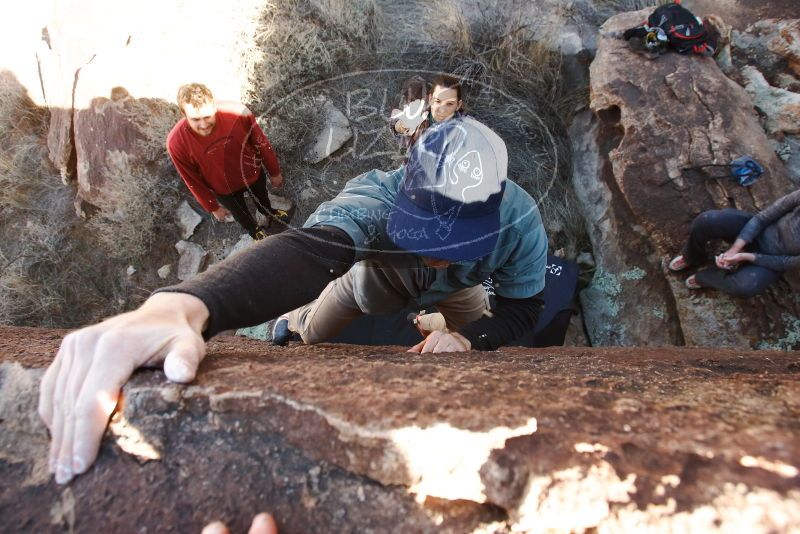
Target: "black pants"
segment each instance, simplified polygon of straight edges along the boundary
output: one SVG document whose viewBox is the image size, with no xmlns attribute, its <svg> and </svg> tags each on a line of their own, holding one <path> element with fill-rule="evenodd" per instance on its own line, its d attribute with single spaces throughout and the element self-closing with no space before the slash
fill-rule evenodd
<svg viewBox="0 0 800 534">
<path fill-rule="evenodd" d="M 733 244 L 742 229 L 753 216 L 751 213 L 733 209 L 707 211 L 701 214 L 693 221 L 689 237 L 682 254 L 688 265 L 693 266 L 702 264 L 710 259 L 706 246 L 709 241 L 720 239 Z M 770 285 L 778 280 L 783 273 L 750 263 L 742 263 L 736 270 L 730 271 L 713 267 L 697 272 L 696 279 L 699 284 L 705 287 L 711 287 L 738 297 L 751 297 L 761 293 Z M 759 244 L 755 241 L 744 248 L 748 252 L 760 252 Z"/>
<path fill-rule="evenodd" d="M 267 191 L 267 175 L 263 168 L 257 181 L 252 184 L 232 193 L 228 195 L 217 195 L 217 199 L 220 205 L 229 210 L 236 221 L 254 238 L 258 229 L 258 225 L 256 219 L 250 212 L 246 204 L 244 196 L 245 192 L 249 192 L 253 199 L 257 210 L 263 214 L 269 219 L 272 211 Z"/>
</svg>

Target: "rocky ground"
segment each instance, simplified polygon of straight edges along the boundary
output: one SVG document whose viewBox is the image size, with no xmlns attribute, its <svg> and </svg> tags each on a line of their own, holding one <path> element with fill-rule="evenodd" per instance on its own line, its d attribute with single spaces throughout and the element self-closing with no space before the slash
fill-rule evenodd
<svg viewBox="0 0 800 534">
<path fill-rule="evenodd" d="M 256 510 L 273 510 L 283 532 L 494 532 L 558 530 L 789 532 L 800 528 L 800 426 L 800 362 L 796 353 L 664 348 L 503 349 L 492 353 L 409 355 L 398 347 L 308 346 L 276 347 L 228 336 L 213 341 L 196 381 L 187 387 L 167 384 L 161 371 L 139 371 L 125 388 L 124 408 L 114 419 L 94 468 L 64 488 L 56 485 L 46 473 L 48 434 L 35 413 L 38 380 L 56 350 L 62 331 L 3 327 L 0 331 L 0 517 L 16 531 L 198 531 L 205 522 L 222 517 L 240 532 Z"/>
</svg>

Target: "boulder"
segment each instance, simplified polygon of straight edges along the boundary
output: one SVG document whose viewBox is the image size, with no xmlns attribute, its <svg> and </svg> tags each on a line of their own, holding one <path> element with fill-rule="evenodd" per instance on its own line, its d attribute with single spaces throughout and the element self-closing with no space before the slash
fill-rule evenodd
<svg viewBox="0 0 800 534">
<path fill-rule="evenodd" d="M 158 100 L 132 97 L 124 87 L 115 87 L 107 97 L 95 97 L 90 100 L 86 108 L 75 110 L 73 121 L 73 141 L 77 160 L 76 174 L 78 189 L 77 195 L 78 199 L 107 211 L 117 209 L 126 197 L 142 194 L 149 184 L 155 182 L 160 174 L 170 172 L 168 156 L 164 147 L 166 136 L 179 117 L 177 106 Z"/>
<path fill-rule="evenodd" d="M 612 128 L 605 132 L 605 125 L 596 120 L 588 110 L 576 117 L 570 129 L 573 159 L 573 187 L 581 207 L 594 253 L 595 273 L 590 285 L 579 293 L 587 332 L 592 345 L 670 345 L 683 344 L 673 300 L 662 274 L 660 263 L 645 232 L 618 191 L 611 167 L 605 156 L 620 134 Z"/>
<path fill-rule="evenodd" d="M 597 55 L 591 67 L 591 115 L 573 129 L 578 145 L 576 158 L 588 157 L 586 166 L 576 166 L 576 175 L 588 175 L 583 195 L 598 268 L 588 294 L 581 297 L 585 307 L 600 307 L 594 338 L 590 311 L 586 311 L 586 321 L 591 339 L 609 340 L 638 331 L 635 343 L 660 343 L 666 339 L 693 345 L 753 347 L 765 340 L 784 339 L 788 323 L 782 317 L 800 317 L 797 281 L 789 276 L 762 296 L 749 300 L 729 299 L 710 290 L 690 294 L 680 289 L 673 274 L 664 277 L 662 263 L 679 252 L 687 236 L 689 225 L 698 214 L 709 209 L 732 207 L 757 212 L 794 187 L 761 127 L 752 102 L 745 90 L 724 75 L 711 58 L 667 53 L 653 60 L 631 50 L 624 41 L 610 36 L 642 21 L 647 10 L 614 16 L 601 27 Z M 725 164 L 746 153 L 763 164 L 767 174 L 749 189 L 721 176 L 726 172 L 708 165 Z M 603 331 L 610 319 L 613 326 L 608 336 Z"/>
<path fill-rule="evenodd" d="M 182 281 L 192 278 L 202 270 L 205 264 L 208 254 L 201 245 L 182 240 L 174 245 L 179 254 L 179 258 L 177 272 L 177 278 Z"/>
<path fill-rule="evenodd" d="M 800 435 L 796 427 L 800 404 L 800 368 L 795 355 L 782 352 L 760 353 L 713 349 L 503 348 L 493 353 L 409 354 L 395 348 L 334 345 L 273 347 L 261 342 L 226 335 L 211 342 L 196 380 L 188 385 L 168 383 L 159 369 L 140 370 L 124 388 L 124 402 L 105 435 L 96 464 L 67 486 L 56 486 L 47 471 L 48 435 L 36 412 L 38 384 L 65 331 L 0 327 L 0 467 L 0 512 L 5 522 L 34 532 L 153 531 L 197 532 L 212 519 L 225 519 L 232 531 L 244 532 L 254 512 L 267 509 L 276 516 L 281 532 L 488 532 L 595 531 L 792 532 L 800 528 Z"/>
<path fill-rule="evenodd" d="M 176 219 L 181 231 L 181 237 L 185 240 L 190 238 L 194 233 L 195 228 L 199 225 L 202 220 L 202 216 L 200 215 L 190 207 L 187 201 L 183 201 L 180 205 L 176 214 Z"/>
<path fill-rule="evenodd" d="M 321 109 L 324 116 L 324 125 L 311 146 L 308 150 L 304 158 L 308 163 L 315 164 L 320 162 L 334 153 L 352 138 L 352 132 L 349 121 L 345 115 L 336 107 L 330 99 L 324 96 L 318 96 L 315 100 L 316 105 Z"/>
</svg>

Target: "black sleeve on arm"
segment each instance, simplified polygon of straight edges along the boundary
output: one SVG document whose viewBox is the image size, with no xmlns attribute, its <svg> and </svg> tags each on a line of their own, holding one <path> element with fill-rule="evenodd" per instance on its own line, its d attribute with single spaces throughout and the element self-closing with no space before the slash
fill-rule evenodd
<svg viewBox="0 0 800 534">
<path fill-rule="evenodd" d="M 494 350 L 521 337 L 534 328 L 544 304 L 542 299 L 543 291 L 538 294 L 524 299 L 518 299 L 496 296 L 496 304 L 491 317 L 485 316 L 464 326 L 459 332 L 471 342 L 472 349 L 479 350 Z"/>
<path fill-rule="evenodd" d="M 321 226 L 312 228 L 291 229 L 257 242 L 245 250 L 213 266 L 209 270 L 178 285 L 159 289 L 155 292 L 175 292 L 188 293 L 201 299 L 210 312 L 209 322 L 203 334 L 206 340 L 225 330 L 256 325 L 315 300 L 329 282 L 345 273 L 353 265 L 355 254 L 352 239 L 343 231 L 332 227 Z"/>
</svg>

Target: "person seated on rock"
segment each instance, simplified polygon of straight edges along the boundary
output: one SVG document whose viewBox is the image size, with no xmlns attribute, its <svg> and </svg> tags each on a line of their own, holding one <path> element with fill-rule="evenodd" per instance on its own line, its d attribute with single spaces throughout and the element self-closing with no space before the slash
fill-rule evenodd
<svg viewBox="0 0 800 534">
<path fill-rule="evenodd" d="M 461 115 L 464 105 L 462 98 L 462 86 L 460 80 L 450 75 L 440 75 L 435 77 L 431 85 L 430 91 L 427 90 L 427 84 L 419 75 L 406 80 L 401 91 L 400 109 L 392 110 L 390 121 L 390 125 L 398 137 L 401 147 L 407 152 L 428 126 Z"/>
<path fill-rule="evenodd" d="M 394 293 L 393 304 L 405 299 L 422 307 L 470 296 L 491 273 L 496 285 L 496 303 L 491 316 L 483 315 L 454 332 L 435 331 L 411 350 L 424 353 L 495 349 L 527 333 L 536 323 L 542 304 L 548 241 L 536 203 L 521 187 L 506 178 L 508 158 L 505 144 L 495 132 L 471 117 L 460 117 L 431 126 L 413 147 L 408 164 L 392 172 L 370 171 L 349 181 L 337 197 L 320 205 L 301 228 L 288 230 L 263 240 L 177 286 L 160 289 L 138 309 L 68 334 L 42 380 L 38 410 L 52 435 L 49 466 L 60 484 L 85 471 L 97 456 L 100 441 L 123 385 L 137 367 L 161 365 L 169 381 L 191 382 L 205 353 L 205 340 L 225 330 L 260 324 L 316 299 L 329 282 L 347 273 L 355 262 L 369 259 Z"/>
<path fill-rule="evenodd" d="M 200 205 L 218 220 L 225 221 L 230 215 L 256 240 L 266 237 L 269 224 L 274 220 L 284 226 L 289 222 L 289 215 L 285 210 L 272 210 L 266 187 L 267 177 L 263 164 L 269 174 L 269 181 L 273 187 L 280 187 L 284 181 L 278 160 L 267 138 L 248 109 L 240 103 L 215 102 L 211 91 L 203 84 L 193 83 L 179 87 L 177 102 L 183 116 L 167 136 L 167 150 L 179 174 Z M 257 210 L 267 217 L 267 225 L 261 228 L 246 205 L 244 196 L 247 191 L 252 196 Z"/>
<path fill-rule="evenodd" d="M 751 297 L 762 293 L 770 285 L 778 280 L 784 272 L 800 267 L 800 189 L 780 198 L 756 215 L 735 209 L 713 210 L 702 213 L 692 223 L 688 240 L 681 254 L 668 263 L 671 271 L 682 271 L 690 267 L 698 266 L 709 260 L 705 245 L 710 241 L 720 239 L 732 243 L 730 248 L 715 258 L 716 267 L 702 270 L 688 277 L 685 282 L 689 289 L 711 287 L 738 297 Z"/>
</svg>

